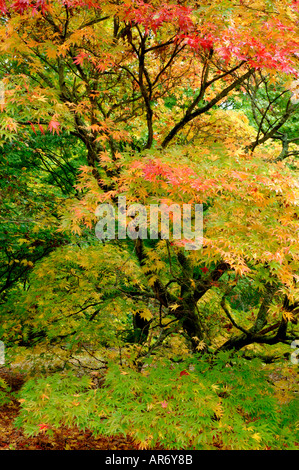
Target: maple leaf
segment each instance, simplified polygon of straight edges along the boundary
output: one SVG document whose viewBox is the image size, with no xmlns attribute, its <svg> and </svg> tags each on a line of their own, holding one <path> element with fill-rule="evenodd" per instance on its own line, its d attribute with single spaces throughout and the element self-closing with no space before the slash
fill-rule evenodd
<svg viewBox="0 0 299 470">
<path fill-rule="evenodd" d="M 73 62 L 77 65 L 82 65 L 85 59 L 88 58 L 88 54 L 87 53 L 83 51 L 84 52 L 80 52 L 74 59 Z"/>
<path fill-rule="evenodd" d="M 30 4 L 30 0 L 17 0 L 12 4 L 12 8 L 17 12 L 22 13 L 28 8 Z"/>
<path fill-rule="evenodd" d="M 3 14 L 5 14 L 7 11 L 6 3 L 5 0 L 0 0 L 0 12 Z"/>
<path fill-rule="evenodd" d="M 83 174 L 87 174 L 91 172 L 92 171 L 92 167 L 85 165 L 83 165 L 79 167 L 79 169 L 82 173 Z"/>
<path fill-rule="evenodd" d="M 180 372 L 180 377 L 190 375 L 186 370 L 184 370 Z"/>
<path fill-rule="evenodd" d="M 200 268 L 203 273 L 206 273 L 210 270 L 206 267 L 202 267 L 204 268 Z"/>
<path fill-rule="evenodd" d="M 163 408 L 167 408 L 168 404 L 165 400 L 162 402 L 161 403 L 161 407 Z"/>
<path fill-rule="evenodd" d="M 221 404 L 222 403 L 218 403 L 213 409 L 213 410 L 215 413 L 216 417 L 220 419 L 221 417 L 222 419 L 223 413 L 223 408 Z"/>
<path fill-rule="evenodd" d="M 29 123 L 31 127 L 31 128 L 36 135 L 36 131 L 34 125 L 33 126 L 32 122 L 29 121 Z"/>
<path fill-rule="evenodd" d="M 57 56 L 57 48 L 55 44 L 53 43 L 52 43 L 46 46 L 46 54 L 49 60 L 50 59 L 55 59 Z"/>
<path fill-rule="evenodd" d="M 284 309 L 283 314 L 283 318 L 287 320 L 288 321 L 292 321 L 295 317 L 293 313 L 291 312 L 285 311 Z"/>
<path fill-rule="evenodd" d="M 39 430 L 40 432 L 44 432 L 45 430 L 49 429 L 49 425 L 44 423 L 42 423 L 37 426 L 39 426 Z"/>
<path fill-rule="evenodd" d="M 38 126 L 42 134 L 45 135 L 45 132 L 41 124 L 38 123 Z"/>
<path fill-rule="evenodd" d="M 260 442 L 262 438 L 260 434 L 261 433 L 257 433 L 257 432 L 253 434 L 252 437 L 253 439 L 259 442 L 259 440 Z"/>
<path fill-rule="evenodd" d="M 9 130 L 10 131 L 16 131 L 18 126 L 16 121 L 15 120 L 11 118 L 7 118 L 5 124 L 5 128 Z"/>
<path fill-rule="evenodd" d="M 203 340 L 201 341 L 197 344 L 196 349 L 198 351 L 200 351 L 204 349 L 206 345 L 206 344 Z"/>
<path fill-rule="evenodd" d="M 179 308 L 180 305 L 176 303 L 173 304 L 169 306 L 170 310 L 174 311 L 178 308 Z"/>
<path fill-rule="evenodd" d="M 49 124 L 48 126 L 48 130 L 54 134 L 56 132 L 58 135 L 59 133 L 60 122 L 55 119 L 52 119 Z"/>
</svg>

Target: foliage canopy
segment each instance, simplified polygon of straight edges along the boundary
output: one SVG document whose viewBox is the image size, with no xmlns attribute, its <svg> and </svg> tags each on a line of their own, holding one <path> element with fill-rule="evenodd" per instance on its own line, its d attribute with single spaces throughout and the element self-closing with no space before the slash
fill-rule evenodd
<svg viewBox="0 0 299 470">
<path fill-rule="evenodd" d="M 102 421 L 97 420 L 100 399 L 106 403 L 110 432 L 127 430 L 132 418 L 136 426 L 135 436 L 144 447 L 160 441 L 167 447 L 175 445 L 209 447 L 218 439 L 228 448 L 233 445 L 235 431 L 241 448 L 271 447 L 295 406 L 292 400 L 279 418 L 265 381 L 265 396 L 257 399 L 257 388 L 251 388 L 249 376 L 261 365 L 253 361 L 249 365 L 240 360 L 249 399 L 241 405 L 244 395 L 237 365 L 221 370 L 221 387 L 230 387 L 228 377 L 232 372 L 234 393 L 221 398 L 216 388 L 217 360 L 241 350 L 247 355 L 290 354 L 290 344 L 298 337 L 299 281 L 298 83 L 298 1 L 284 0 L 175 2 L 60 0 L 0 0 L 0 76 L 5 89 L 5 103 L 1 105 L 0 139 L 1 209 L 0 293 L 1 311 L 0 336 L 7 346 L 12 361 L 58 358 L 58 367 L 83 363 L 88 355 L 94 369 L 105 369 L 107 388 L 99 391 L 88 390 L 88 377 L 79 382 L 74 376 L 55 375 L 27 384 L 24 389 L 24 409 L 19 419 L 33 432 L 40 418 L 58 426 L 65 411 L 57 414 L 51 401 L 40 402 L 41 389 L 53 386 L 55 400 L 73 400 L 74 393 L 81 397 L 65 419 L 102 433 Z M 203 204 L 203 246 L 197 250 L 186 250 L 186 240 L 164 239 L 159 231 L 157 238 L 100 241 L 95 237 L 96 209 L 101 202 L 116 206 L 118 196 L 125 196 L 128 204 L 141 203 L 148 209 L 154 204 Z M 170 363 L 196 364 L 170 405 L 164 388 L 178 368 L 169 368 Z M 191 421 L 195 412 L 190 403 L 206 410 L 189 435 L 190 421 L 181 424 L 181 400 Z M 145 364 L 157 360 L 161 391 L 154 390 L 159 378 L 143 375 Z M 147 435 L 148 421 L 139 421 L 146 409 L 159 434 Z M 213 357 L 216 365 L 202 379 L 202 367 Z M 131 409 L 126 398 L 142 397 L 137 408 Z M 296 446 L 290 430 L 285 432 L 288 445 Z M 119 374 L 124 373 L 128 384 L 116 394 L 122 382 Z M 176 428 L 174 437 L 162 430 L 163 426 Z M 157 402 L 171 407 L 169 417 L 163 406 L 157 412 Z M 130 370 L 122 373 L 113 362 Z M 123 398 L 127 408 L 121 408 Z"/>
</svg>

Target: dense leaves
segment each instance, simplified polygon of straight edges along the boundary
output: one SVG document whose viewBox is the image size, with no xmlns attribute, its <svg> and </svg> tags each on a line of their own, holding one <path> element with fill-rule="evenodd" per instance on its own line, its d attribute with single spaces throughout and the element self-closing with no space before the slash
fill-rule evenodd
<svg viewBox="0 0 299 470">
<path fill-rule="evenodd" d="M 0 337 L 6 346 L 6 360 L 35 374 L 56 372 L 26 383 L 20 395 L 22 410 L 17 422 L 30 433 L 45 432 L 63 424 L 106 434 L 130 433 L 141 447 L 158 446 L 188 448 L 295 448 L 297 440 L 290 417 L 297 414 L 294 399 L 281 408 L 262 372 L 263 364 L 252 359 L 256 354 L 266 362 L 289 357 L 291 344 L 298 337 L 299 281 L 298 86 L 298 2 L 289 0 L 173 2 L 61 0 L 1 0 L 0 5 L 0 77 L 4 95 L 0 105 L 1 184 L 0 239 Z M 117 213 L 115 224 L 127 233 L 112 240 L 97 239 L 98 206 L 104 202 L 118 211 L 120 198 L 126 198 L 127 205 L 142 204 L 146 223 L 161 203 L 180 210 L 187 206 L 203 205 L 203 242 L 190 250 L 190 235 L 175 233 L 175 213 L 169 212 L 170 236 L 165 238 L 162 218 L 151 233 L 135 223 L 128 211 Z M 106 370 L 104 388 L 90 390 L 90 376 L 81 376 L 86 367 L 96 372 Z M 11 392 L 1 380 L 0 399 L 4 405 Z M 59 371 L 78 365 L 80 378 Z M 234 355 L 237 350 L 243 352 L 243 360 Z"/>
<path fill-rule="evenodd" d="M 217 360 L 211 363 L 207 362 L 205 357 L 184 364 L 188 371 L 169 361 L 147 365 L 141 374 L 111 364 L 105 377 L 104 387 L 99 389 L 90 389 L 91 379 L 87 376 L 80 378 L 74 377 L 73 373 L 56 374 L 52 376 L 27 382 L 21 394 L 22 410 L 16 423 L 25 425 L 25 430 L 30 434 L 36 434 L 45 428 L 49 433 L 63 424 L 77 426 L 83 430 L 89 427 L 96 435 L 101 434 L 114 435 L 120 433 L 133 436 L 141 449 L 151 448 L 159 444 L 168 449 L 236 449 L 243 449 L 280 448 L 285 447 L 292 449 L 298 441 L 298 431 L 291 418 L 298 412 L 298 404 L 293 398 L 284 404 L 279 404 L 273 394 L 273 387 L 269 383 L 261 362 L 256 360 L 248 361 L 222 353 Z"/>
</svg>

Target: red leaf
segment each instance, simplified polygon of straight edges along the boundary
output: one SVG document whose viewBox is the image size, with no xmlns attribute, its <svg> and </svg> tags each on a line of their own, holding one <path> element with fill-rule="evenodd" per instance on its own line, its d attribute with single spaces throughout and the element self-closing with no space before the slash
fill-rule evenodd
<svg viewBox="0 0 299 470">
<path fill-rule="evenodd" d="M 203 268 L 199 268 L 201 269 L 203 273 L 206 273 L 210 270 L 208 268 L 204 267 Z"/>
<path fill-rule="evenodd" d="M 165 400 L 162 402 L 161 403 L 161 407 L 163 408 L 167 408 L 168 404 Z"/>
<path fill-rule="evenodd" d="M 35 128 L 33 124 L 30 122 L 29 123 L 34 133 L 36 134 Z"/>
<path fill-rule="evenodd" d="M 185 376 L 186 374 L 186 376 L 190 374 L 185 370 L 184 370 L 180 372 L 180 377 Z"/>
<path fill-rule="evenodd" d="M 87 53 L 83 51 L 84 52 L 80 52 L 74 59 L 75 60 L 73 60 L 76 65 L 81 65 L 88 56 L 88 54 Z"/>
<path fill-rule="evenodd" d="M 19 13 L 23 14 L 22 13 L 29 7 L 29 0 L 17 0 L 12 4 L 12 8 Z"/>
<path fill-rule="evenodd" d="M 8 11 L 7 10 L 6 4 L 4 0 L 0 0 L 0 11 L 3 15 L 4 14 Z"/>
<path fill-rule="evenodd" d="M 48 7 L 47 2 L 46 0 L 36 0 L 33 5 L 33 3 L 28 0 L 17 0 L 11 5 L 14 10 L 19 13 L 22 14 L 27 10 L 31 9 L 32 13 L 33 17 L 40 9 L 43 15 L 46 11 Z"/>
<path fill-rule="evenodd" d="M 58 134 L 59 134 L 59 130 L 60 124 L 57 120 L 53 119 L 52 119 L 49 124 L 48 126 L 48 130 L 54 134 L 56 132 Z"/>
<path fill-rule="evenodd" d="M 42 423 L 40 424 L 39 425 L 39 431 L 43 431 L 44 430 L 49 429 L 49 425 L 47 424 Z"/>
<path fill-rule="evenodd" d="M 39 130 L 40 128 L 41 133 L 45 135 L 45 132 L 41 124 L 38 124 Z"/>
</svg>

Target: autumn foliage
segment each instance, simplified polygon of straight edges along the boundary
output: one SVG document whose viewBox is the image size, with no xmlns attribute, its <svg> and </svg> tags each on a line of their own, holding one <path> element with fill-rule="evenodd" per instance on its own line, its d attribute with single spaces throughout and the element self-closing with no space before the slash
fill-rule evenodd
<svg viewBox="0 0 299 470">
<path fill-rule="evenodd" d="M 260 1 L 169 1 L 0 0 L 0 77 L 5 90 L 5 100 L 1 106 L 0 136 L 1 150 L 0 173 L 3 180 L 3 199 L 0 264 L 1 338 L 8 347 L 12 362 L 40 356 L 61 368 L 73 363 L 83 367 L 87 356 L 96 370 L 104 370 L 112 387 L 102 394 L 106 409 L 100 413 L 111 418 L 109 432 L 128 432 L 130 418 L 124 414 L 120 428 L 114 426 L 123 393 L 133 401 L 140 395 L 116 388 L 121 381 L 114 363 L 129 370 L 127 379 L 140 384 L 145 398 L 139 400 L 140 413 L 146 409 L 159 424 L 160 433 L 138 424 L 134 436 L 143 448 L 160 442 L 173 447 L 177 436 L 182 447 L 233 447 L 232 429 L 239 433 L 241 447 L 255 448 L 273 446 L 282 422 L 276 421 L 268 435 L 255 421 L 269 419 L 272 403 L 265 384 L 266 399 L 256 407 L 235 408 L 227 387 L 231 370 L 234 392 L 241 404 L 240 377 L 233 369 L 233 356 L 237 350 L 250 357 L 289 353 L 292 342 L 298 338 L 299 278 L 298 88 L 299 72 L 298 2 L 289 0 Z M 153 204 L 203 205 L 203 243 L 199 250 L 186 250 L 187 239 L 155 237 L 99 241 L 95 235 L 98 204 L 108 203 L 115 207 L 119 196 L 125 196 L 128 204 L 138 203 L 149 209 Z M 61 425 L 61 415 L 54 415 L 46 392 L 47 382 L 39 381 L 33 394 L 30 381 L 23 394 L 30 405 L 24 408 L 19 423 L 26 423 L 30 433 Z M 55 399 L 74 404 L 74 414 L 66 417 L 71 426 L 76 420 L 86 429 L 86 403 L 91 401 L 98 417 L 98 395 L 91 395 L 87 378 L 78 384 L 72 382 L 73 394 L 66 399 L 54 373 L 50 387 Z M 165 387 L 168 371 L 172 381 L 186 381 L 174 399 L 153 388 L 146 395 L 146 372 L 156 361 Z M 202 386 L 202 363 L 212 365 L 214 359 L 225 377 L 217 389 L 212 371 L 207 379 L 212 391 L 210 404 L 205 403 L 206 386 Z M 207 409 L 192 432 L 182 425 L 180 400 L 185 400 L 189 418 L 193 419 L 191 404 Z M 31 409 L 45 409 L 40 423 L 30 421 Z M 90 425 L 96 434 L 105 430 L 90 411 Z M 173 416 L 178 436 L 165 434 L 163 419 L 171 426 Z M 188 361 L 181 369 L 169 369 L 171 363 Z M 239 366 L 249 376 L 253 371 L 240 360 Z M 286 424 L 292 404 L 281 418 Z M 188 395 L 192 382 L 197 391 Z M 251 402 L 258 398 L 252 388 Z M 288 446 L 297 446 L 290 438 Z"/>
</svg>

